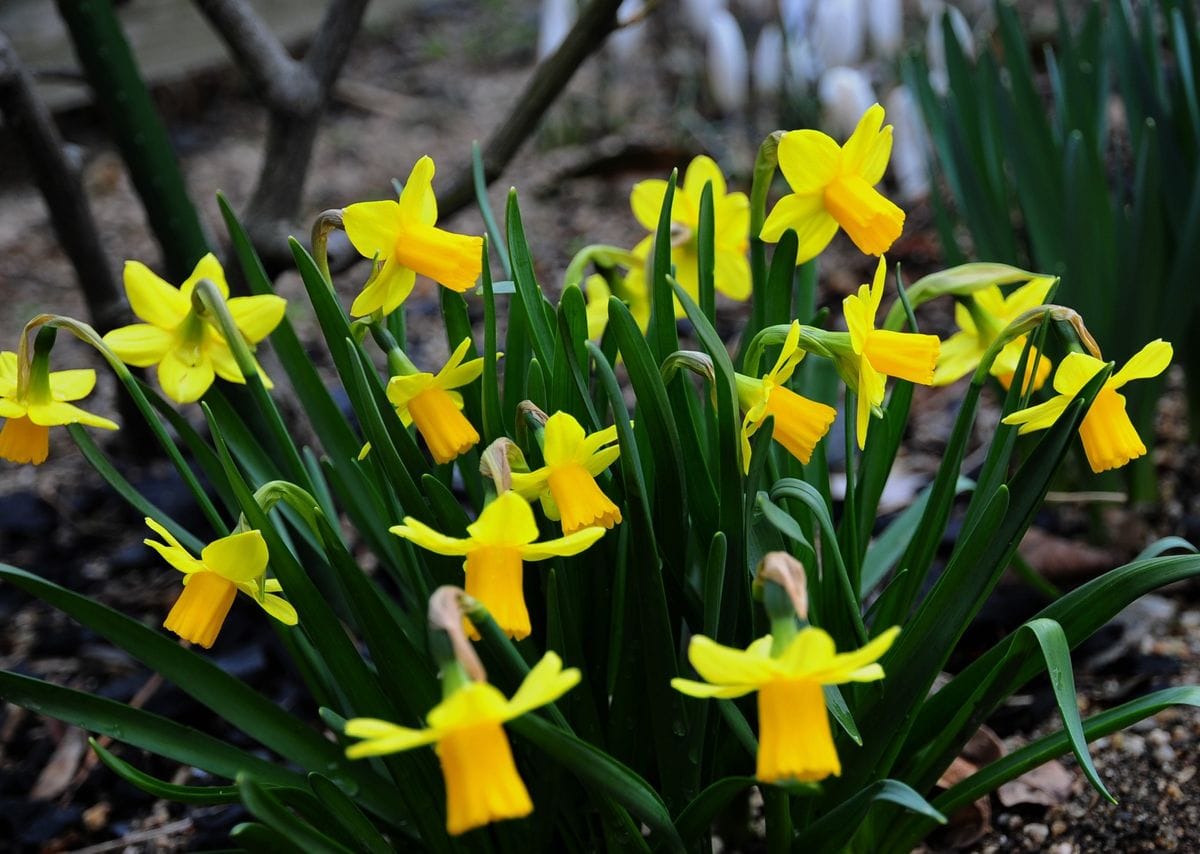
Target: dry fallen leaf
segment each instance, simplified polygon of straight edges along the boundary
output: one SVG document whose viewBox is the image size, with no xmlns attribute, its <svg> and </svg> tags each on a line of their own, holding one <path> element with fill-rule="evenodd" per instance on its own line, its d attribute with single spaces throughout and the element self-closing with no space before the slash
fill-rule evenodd
<svg viewBox="0 0 1200 854">
<path fill-rule="evenodd" d="M 1072 793 L 1075 777 L 1062 763 L 1052 760 L 1001 786 L 997 791 L 997 796 L 1001 804 L 1007 808 L 1019 804 L 1037 804 L 1047 806 L 1055 806 L 1066 802 Z"/>
<path fill-rule="evenodd" d="M 40 774 L 29 794 L 30 800 L 42 800 L 54 798 L 66 790 L 83 759 L 87 743 L 85 733 L 80 729 L 72 727 L 65 731 L 49 761 Z"/>
</svg>

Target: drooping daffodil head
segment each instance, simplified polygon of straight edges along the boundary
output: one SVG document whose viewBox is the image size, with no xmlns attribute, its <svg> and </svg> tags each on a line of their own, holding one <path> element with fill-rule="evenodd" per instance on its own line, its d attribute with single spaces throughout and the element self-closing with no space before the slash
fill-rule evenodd
<svg viewBox="0 0 1200 854">
<path fill-rule="evenodd" d="M 842 304 L 853 351 L 858 360 L 856 430 L 859 448 L 864 449 L 871 413 L 883 404 L 886 378 L 890 376 L 916 383 L 928 385 L 932 383 L 940 349 L 940 340 L 934 335 L 893 331 L 875 328 L 876 316 L 882 300 L 886 275 L 886 261 L 881 255 L 871 284 L 862 284 L 857 293 L 846 297 Z"/>
<path fill-rule="evenodd" d="M 346 755 L 352 759 L 390 754 L 434 743 L 446 786 L 447 832 L 456 836 L 492 822 L 527 816 L 534 810 L 531 798 L 518 772 L 503 724 L 559 698 L 580 681 L 580 673 L 576 668 L 563 669 L 560 657 L 548 651 L 539 663 L 533 667 L 510 700 L 486 681 L 467 682 L 428 712 L 426 729 L 413 729 L 377 719 L 357 718 L 346 721 L 345 735 L 363 740 L 346 748 Z"/>
<path fill-rule="evenodd" d="M 1036 277 L 1005 296 L 999 286 L 992 285 L 966 297 L 955 305 L 955 318 L 960 330 L 942 343 L 933 382 L 937 386 L 950 384 L 977 368 L 988 349 L 1010 323 L 1024 313 L 1043 303 L 1055 281 L 1053 277 Z M 1007 390 L 1015 377 L 1028 336 L 1021 336 L 1006 344 L 992 363 L 990 371 Z M 1052 369 L 1051 360 L 1033 348 L 1029 355 L 1029 365 L 1036 365 L 1024 390 L 1040 390 Z"/>
<path fill-rule="evenodd" d="M 688 652 L 689 662 L 705 682 L 676 678 L 670 683 L 678 691 L 696 698 L 732 698 L 758 691 L 759 745 L 756 776 L 764 782 L 811 782 L 840 774 L 841 766 L 833 741 L 822 686 L 883 679 L 885 673 L 877 661 L 889 649 L 900 629 L 890 628 L 858 650 L 838 654 L 833 639 L 822 629 L 806 625 L 774 658 L 772 654 L 773 638 L 769 635 L 754 641 L 745 651 L 727 647 L 700 635 L 692 637 Z"/>
<path fill-rule="evenodd" d="M 825 404 L 803 397 L 785 386 L 806 352 L 799 346 L 801 330 L 799 322 L 793 321 L 773 368 L 759 379 L 735 373 L 739 404 L 744 414 L 741 432 L 741 445 L 744 470 L 749 471 L 751 455 L 750 439 L 768 416 L 773 417 L 773 438 L 803 463 L 807 464 L 817 443 L 828 431 L 836 416 L 836 410 Z"/>
<path fill-rule="evenodd" d="M 483 371 L 483 358 L 463 361 L 471 346 L 471 338 L 465 338 L 457 347 L 442 369 L 436 374 L 422 372 L 391 377 L 387 389 L 387 396 L 405 426 L 415 425 L 438 464 L 448 463 L 477 444 L 480 439 L 479 433 L 462 413 L 464 403 L 462 394 L 456 390 L 476 380 Z"/>
<path fill-rule="evenodd" d="M 179 288 L 172 286 L 138 261 L 127 261 L 124 268 L 124 286 L 133 312 L 143 322 L 115 329 L 103 336 L 104 343 L 125 363 L 138 367 L 157 365 L 157 376 L 164 393 L 177 403 L 190 403 L 199 399 L 210 387 L 217 376 L 229 382 L 244 384 L 245 379 L 223 334 L 213 323 L 202 318 L 193 306 L 192 294 L 202 278 L 211 281 L 224 299 L 234 323 L 245 342 L 252 347 L 267 337 L 283 319 L 287 301 L 275 295 L 265 295 L 230 298 L 224 271 L 216 257 L 210 253 L 201 258 L 191 274 Z M 256 365 L 264 386 L 272 387 L 268 376 Z"/>
<path fill-rule="evenodd" d="M 482 237 L 453 233 L 437 227 L 438 207 L 432 188 L 435 166 L 431 157 L 423 156 L 414 165 L 397 201 L 387 200 L 356 203 L 343 208 L 343 224 L 348 238 L 360 254 L 375 261 L 375 268 L 367 285 L 352 304 L 351 314 L 357 317 L 379 312 L 386 315 L 396 310 L 412 291 L 418 273 L 460 294 L 474 287 L 482 268 Z"/>
<path fill-rule="evenodd" d="M 77 369 L 51 372 L 48 367 L 48 357 L 36 353 L 30 365 L 27 383 L 22 387 L 19 375 L 19 356 L 14 351 L 0 352 L 0 417 L 6 419 L 0 431 L 0 458 L 17 463 L 38 465 L 46 460 L 49 450 L 49 428 L 77 423 L 108 430 L 119 429 L 115 422 L 87 411 L 70 403 L 88 396 L 95 386 L 96 376 L 92 369 Z"/>
<path fill-rule="evenodd" d="M 467 527 L 467 538 L 450 537 L 435 530 L 411 516 L 405 518 L 402 525 L 391 527 L 391 532 L 437 554 L 465 557 L 466 592 L 484 605 L 500 628 L 517 641 L 527 637 L 532 630 L 523 592 L 523 561 L 536 561 L 555 556 L 570 556 L 587 549 L 606 533 L 603 527 L 588 527 L 560 538 L 537 542 L 539 533 L 529 502 L 510 489 L 485 506 L 477 520 Z M 468 628 L 473 638 L 479 639 L 473 627 Z"/>
<path fill-rule="evenodd" d="M 717 164 L 709 157 L 702 155 L 692 160 L 673 196 L 671 215 L 672 260 L 675 266 L 675 278 L 693 299 L 699 300 L 698 248 L 699 213 L 704 187 L 711 182 L 713 197 L 714 259 L 714 283 L 716 290 L 735 300 L 748 300 L 751 290 L 750 268 L 747 256 L 749 241 L 749 200 L 744 192 L 727 192 L 727 183 Z M 651 254 L 668 183 L 661 179 L 650 179 L 637 183 L 631 192 L 630 205 L 637 221 L 651 233 L 632 250 L 643 263 Z M 631 270 L 627 282 L 634 292 L 646 292 L 644 264 Z M 682 317 L 682 308 L 676 305 L 676 315 Z"/>
<path fill-rule="evenodd" d="M 271 616 L 285 625 L 296 625 L 298 617 L 294 607 L 279 595 L 281 586 L 278 580 L 265 578 L 269 557 L 267 546 L 259 530 L 240 531 L 212 542 L 203 549 L 199 558 L 194 557 L 163 525 L 148 517 L 144 521 L 164 542 L 148 538 L 143 541 L 156 551 L 169 564 L 183 574 L 184 589 L 164 622 L 164 627 L 190 642 L 209 649 L 214 643 L 239 590 L 245 594 Z"/>
<path fill-rule="evenodd" d="M 1127 413 L 1125 397 L 1117 391 L 1132 380 L 1153 378 L 1164 372 L 1170 364 L 1173 354 L 1172 345 L 1157 338 L 1145 346 L 1109 377 L 1095 397 L 1080 425 L 1080 436 L 1090 467 L 1096 473 L 1118 468 L 1146 453 L 1146 448 Z M 1003 424 L 1020 425 L 1019 433 L 1023 434 L 1051 427 L 1064 412 L 1069 404 L 1106 363 L 1090 355 L 1073 351 L 1062 360 L 1054 376 L 1053 385 L 1056 395 L 1045 402 L 1011 414 L 1003 419 Z"/>
<path fill-rule="evenodd" d="M 794 230 L 799 238 L 798 265 L 814 258 L 830 243 L 840 226 L 863 254 L 883 255 L 901 234 L 905 218 L 904 212 L 874 188 L 882 178 L 890 157 L 893 136 L 891 125 L 883 126 L 884 109 L 875 103 L 864 113 L 852 135 L 841 147 L 830 136 L 815 130 L 795 130 L 784 134 L 778 145 L 778 164 L 793 192 L 779 200 L 764 223 L 760 236 L 766 242 L 777 242 L 788 228 Z"/>
<path fill-rule="evenodd" d="M 543 454 L 546 465 L 530 473 L 512 472 L 512 489 L 527 499 L 540 498 L 547 517 L 561 520 L 563 534 L 569 534 L 594 526 L 611 528 L 622 519 L 620 510 L 597 485 L 595 477 L 610 466 L 620 455 L 615 425 L 589 435 L 574 417 L 566 412 L 555 412 L 545 423 Z"/>
</svg>

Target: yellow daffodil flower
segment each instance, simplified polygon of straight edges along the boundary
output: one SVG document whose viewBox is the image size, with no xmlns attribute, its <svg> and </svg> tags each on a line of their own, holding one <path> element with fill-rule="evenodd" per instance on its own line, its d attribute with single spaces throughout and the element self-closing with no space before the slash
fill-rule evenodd
<svg viewBox="0 0 1200 854">
<path fill-rule="evenodd" d="M 31 365 L 27 389 L 20 389 L 18 355 L 12 351 L 0 352 L 0 417 L 6 420 L 0 432 L 0 458 L 19 463 L 42 464 L 49 454 L 49 427 L 78 423 L 114 431 L 119 428 L 115 422 L 84 410 L 67 402 L 83 399 L 93 390 L 96 379 L 95 372 L 89 368 L 49 372 L 47 359 L 35 357 Z"/>
<path fill-rule="evenodd" d="M 619 457 L 620 449 L 613 444 L 617 438 L 615 425 L 588 436 L 576 419 L 567 412 L 557 412 L 549 417 L 545 425 L 543 455 L 546 465 L 530 473 L 512 472 L 512 486 L 514 491 L 529 500 L 538 497 L 548 518 L 560 521 L 565 535 L 593 526 L 611 528 L 622 519 L 620 509 L 599 489 L 594 477 L 606 469 Z"/>
<path fill-rule="evenodd" d="M 413 288 L 416 274 L 421 274 L 456 292 L 465 292 L 474 286 L 481 272 L 482 258 L 482 237 L 457 234 L 435 227 L 438 215 L 437 204 L 432 188 L 435 167 L 432 159 L 424 155 L 413 167 L 397 201 L 385 200 L 352 204 L 343 209 L 343 225 L 350 242 L 362 256 L 375 259 L 379 268 L 351 306 L 352 316 L 365 316 L 377 311 L 388 315 L 401 305 Z"/>
<path fill-rule="evenodd" d="M 1089 464 L 1095 473 L 1118 468 L 1145 454 L 1146 449 L 1126 411 L 1126 399 L 1117 391 L 1131 380 L 1153 378 L 1167 369 L 1173 355 L 1173 347 L 1159 338 L 1145 346 L 1120 369 L 1110 376 L 1094 399 L 1080 426 L 1080 435 Z M 1074 352 L 1066 356 L 1060 364 L 1053 380 L 1056 396 L 1045 402 L 1011 414 L 1003 419 L 1003 424 L 1020 425 L 1019 434 L 1025 434 L 1052 426 L 1082 389 L 1104 366 L 1104 362 L 1086 354 Z"/>
<path fill-rule="evenodd" d="M 159 542 L 149 538 L 143 541 L 160 554 L 165 561 L 184 575 L 184 589 L 164 622 L 164 627 L 190 642 L 208 649 L 212 646 L 230 610 L 239 589 L 274 618 L 287 625 L 296 625 L 298 618 L 294 607 L 279 595 L 282 587 L 277 579 L 264 579 L 268 561 L 268 548 L 259 530 L 244 531 L 216 540 L 204 548 L 199 559 L 190 554 L 164 527 L 147 517 L 144 522 L 166 542 Z"/>
<path fill-rule="evenodd" d="M 472 382 L 482 374 L 484 359 L 478 358 L 464 363 L 463 360 L 472 342 L 467 338 L 460 343 L 442 369 L 436 374 L 422 372 L 391 377 L 385 393 L 405 426 L 415 425 L 438 464 L 449 462 L 476 445 L 480 439 L 479 434 L 461 412 L 464 402 L 461 393 L 454 390 Z"/>
<path fill-rule="evenodd" d="M 774 417 L 773 438 L 804 464 L 808 463 L 816 444 L 828 431 L 836 416 L 836 410 L 825 404 L 811 400 L 791 391 L 785 385 L 806 353 L 799 347 L 800 323 L 793 322 L 773 368 L 759 379 L 735 373 L 739 404 L 744 413 L 741 435 L 741 442 L 744 470 L 749 471 L 751 452 L 750 439 L 768 415 Z"/>
<path fill-rule="evenodd" d="M 467 527 L 468 538 L 454 538 L 441 534 L 413 517 L 405 517 L 404 524 L 390 529 L 393 533 L 435 553 L 452 556 L 465 556 L 466 592 L 485 606 L 501 629 L 517 641 L 530 635 L 531 627 L 523 590 L 523 562 L 542 560 L 555 556 L 569 556 L 582 552 L 604 535 L 605 528 L 590 527 L 553 540 L 535 542 L 539 534 L 531 508 L 526 500 L 513 491 L 506 491 L 485 507 L 476 521 Z M 470 628 L 471 637 L 478 638 L 477 632 Z"/>
<path fill-rule="evenodd" d="M 859 650 L 837 655 L 833 639 L 822 628 L 803 627 L 777 657 L 771 657 L 772 636 L 761 637 L 744 651 L 720 645 L 705 636 L 693 636 L 688 652 L 690 662 L 705 683 L 675 677 L 670 684 L 681 693 L 698 698 L 732 698 L 758 691 L 759 741 L 756 776 L 764 782 L 811 782 L 840 774 L 841 768 L 833 741 L 822 686 L 883 679 L 884 673 L 877 660 L 889 649 L 900 629 L 891 627 Z"/>
<path fill-rule="evenodd" d="M 886 377 L 891 376 L 926 385 L 932 384 L 940 350 L 940 342 L 936 335 L 899 332 L 875 328 L 875 318 L 882 299 L 886 272 L 885 259 L 881 256 L 871 285 L 862 284 L 857 294 L 845 297 L 843 306 L 853 351 L 858 361 L 856 434 L 860 450 L 864 448 L 872 409 L 883 404 Z"/>
<path fill-rule="evenodd" d="M 798 263 L 803 263 L 817 256 L 830 242 L 840 226 L 863 253 L 870 255 L 883 255 L 901 234 L 905 218 L 904 212 L 875 189 L 884 174 L 892 148 L 892 125 L 882 127 L 884 109 L 876 103 L 865 112 L 848 141 L 840 147 L 830 136 L 815 130 L 796 130 L 784 134 L 778 146 L 778 163 L 793 193 L 779 200 L 764 223 L 760 235 L 764 242 L 777 242 L 787 229 L 794 229 L 799 239 Z"/>
<path fill-rule="evenodd" d="M 364 740 L 346 748 L 346 755 L 352 759 L 390 754 L 434 743 L 445 781 L 447 804 L 447 832 L 454 836 L 493 822 L 530 815 L 534 806 L 515 765 L 510 744 L 502 724 L 555 700 L 579 683 L 581 673 L 575 668 L 563 670 L 560 657 L 548 651 L 540 662 L 532 668 L 511 699 L 506 700 L 500 691 L 486 682 L 470 682 L 452 693 L 429 712 L 426 729 L 412 729 L 377 719 L 357 718 L 346 721 L 345 735 Z"/>
<path fill-rule="evenodd" d="M 608 325 L 609 299 L 614 293 L 603 276 L 593 273 L 584 280 L 584 288 L 586 300 L 586 314 L 589 339 L 599 343 Z M 651 307 L 643 272 L 645 259 L 643 256 L 636 277 L 632 270 L 619 282 L 615 295 L 625 302 L 639 328 L 644 333 L 649 325 Z"/>
<path fill-rule="evenodd" d="M 204 256 L 181 287 L 175 288 L 139 262 L 127 260 L 124 270 L 125 290 L 134 314 L 145 322 L 115 329 L 104 336 L 104 343 L 125 363 L 139 368 L 158 364 L 158 382 L 168 397 L 180 404 L 195 402 L 208 390 L 217 375 L 226 381 L 244 384 L 245 380 L 223 335 L 213 324 L 202 319 L 193 308 L 192 293 L 197 283 L 206 278 L 213 282 L 226 299 L 229 291 L 223 268 L 212 253 Z M 227 298 L 229 312 L 246 342 L 253 346 L 267 337 L 283 319 L 286 301 L 274 295 Z M 271 382 L 259 367 L 260 378 L 269 389 Z"/>
<path fill-rule="evenodd" d="M 998 286 L 994 285 L 976 292 L 965 299 L 974 301 L 973 307 L 961 301 L 955 305 L 955 319 L 961 331 L 953 335 L 942 344 L 932 384 L 939 386 L 951 384 L 977 367 L 989 347 L 1010 323 L 1023 313 L 1043 303 L 1054 282 L 1054 278 L 1040 277 L 1031 280 L 1005 297 Z M 1007 390 L 1015 375 L 1028 336 L 1021 336 L 1008 343 L 1000 352 L 993 363 L 990 372 Z M 1049 359 L 1043 355 L 1037 361 L 1038 367 L 1032 379 L 1032 390 L 1040 389 L 1049 375 L 1052 367 Z M 1029 357 L 1031 366 L 1039 354 L 1032 349 Z"/>
<path fill-rule="evenodd" d="M 686 170 L 682 184 L 676 188 L 672 203 L 671 220 L 672 260 L 675 266 L 675 278 L 693 299 L 698 299 L 698 235 L 700 202 L 705 185 L 711 181 L 713 190 L 714 260 L 714 282 L 716 290 L 735 300 L 747 300 L 752 292 L 748 258 L 749 202 L 746 194 L 740 192 L 728 193 L 724 176 L 712 158 L 702 155 L 693 159 Z M 633 293 L 648 293 L 645 278 L 645 262 L 651 253 L 668 182 L 658 179 L 641 181 L 633 187 L 630 199 L 631 208 L 637 221 L 651 233 L 634 248 L 633 253 L 643 262 L 630 270 L 625 282 Z M 683 316 L 682 309 L 676 304 L 676 316 Z"/>
</svg>

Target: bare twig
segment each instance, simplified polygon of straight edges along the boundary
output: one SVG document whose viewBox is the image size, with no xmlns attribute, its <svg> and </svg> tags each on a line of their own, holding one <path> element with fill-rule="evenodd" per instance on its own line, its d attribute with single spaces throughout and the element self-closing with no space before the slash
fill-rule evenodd
<svg viewBox="0 0 1200 854">
<path fill-rule="evenodd" d="M 65 152 L 62 140 L 46 105 L 37 94 L 31 76 L 22 64 L 7 37 L 0 32 L 0 113 L 17 138 L 29 162 L 34 178 L 47 206 L 56 235 L 76 271 L 93 324 L 103 333 L 124 322 L 126 311 L 123 296 L 112 274 L 91 209 L 82 187 L 76 166 Z"/>
<path fill-rule="evenodd" d="M 490 184 L 497 179 L 583 62 L 598 49 L 617 24 L 616 13 L 622 0 L 591 0 L 557 50 L 538 66 L 528 83 L 515 102 L 512 111 L 487 142 L 482 153 L 485 182 Z M 449 215 L 470 203 L 474 197 L 472 172 L 469 166 L 459 174 L 439 201 L 439 208 L 443 215 Z"/>
<path fill-rule="evenodd" d="M 285 238 L 293 229 L 293 220 L 299 208 L 320 118 L 361 22 L 368 0 L 331 0 L 303 61 L 295 61 L 245 0 L 195 0 L 196 4 L 225 41 L 239 66 L 245 72 L 271 114 L 262 169 L 244 215 L 247 229 L 271 275 L 291 261 Z"/>
<path fill-rule="evenodd" d="M 318 83 L 303 64 L 295 60 L 248 4 L 239 0 L 195 0 L 197 7 L 224 41 L 256 91 L 273 111 L 303 114 L 310 112 L 319 104 Z"/>
</svg>

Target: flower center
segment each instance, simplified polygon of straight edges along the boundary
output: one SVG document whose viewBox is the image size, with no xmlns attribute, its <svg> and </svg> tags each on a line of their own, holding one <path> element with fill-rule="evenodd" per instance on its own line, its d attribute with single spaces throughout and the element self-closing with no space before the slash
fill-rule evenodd
<svg viewBox="0 0 1200 854">
<path fill-rule="evenodd" d="M 396 262 L 453 290 L 463 292 L 474 286 L 481 269 L 482 237 L 461 235 L 420 223 L 408 222 L 401 228 L 394 246 L 394 258 Z"/>
<path fill-rule="evenodd" d="M 509 741 L 499 722 L 489 722 L 450 731 L 437 744 L 436 749 L 445 782 L 447 799 L 447 833 L 457 835 L 495 821 L 526 816 L 532 812 L 533 806 L 527 790 L 516 769 Z"/>
<path fill-rule="evenodd" d="M 238 590 L 234 583 L 214 572 L 205 570 L 190 574 L 182 592 L 163 624 L 165 628 L 177 634 L 183 639 L 208 649 L 212 646 L 228 614 Z"/>
<path fill-rule="evenodd" d="M 443 389 L 432 386 L 413 397 L 408 403 L 408 410 L 417 428 L 438 464 L 448 463 L 478 443 L 480 439 L 478 432 L 462 414 L 451 395 Z"/>
<path fill-rule="evenodd" d="M 587 527 L 596 526 L 610 528 L 622 518 L 620 510 L 597 485 L 593 476 L 581 465 L 576 462 L 552 467 L 548 477 L 548 485 L 560 512 L 563 533 L 568 534 Z"/>
<path fill-rule="evenodd" d="M 861 251 L 869 255 L 880 255 L 889 248 L 902 231 L 905 216 L 902 210 L 872 187 L 860 176 L 851 174 L 839 176 L 826 186 L 823 198 L 825 207 Z"/>
<path fill-rule="evenodd" d="M 465 592 L 483 603 L 499 627 L 515 640 L 520 640 L 531 634 L 531 625 L 523 590 L 523 563 L 520 552 L 512 546 L 483 546 L 473 550 L 467 555 L 464 568 L 466 575 Z M 480 637 L 467 620 L 468 634 L 476 639 Z"/>
<path fill-rule="evenodd" d="M 758 700 L 760 740 L 756 772 L 759 779 L 768 782 L 791 780 L 804 782 L 821 780 L 831 775 L 840 775 L 840 764 L 833 741 L 822 686 L 814 682 L 791 680 L 769 682 L 759 689 Z"/>
</svg>

